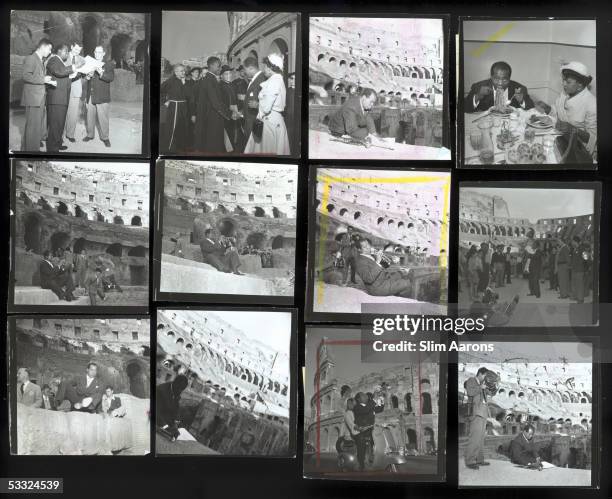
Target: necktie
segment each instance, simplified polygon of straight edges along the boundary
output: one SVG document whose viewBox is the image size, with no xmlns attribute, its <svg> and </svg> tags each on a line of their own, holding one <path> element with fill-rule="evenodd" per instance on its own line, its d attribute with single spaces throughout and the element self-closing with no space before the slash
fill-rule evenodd
<svg viewBox="0 0 612 499">
<path fill-rule="evenodd" d="M 25 386 L 23 383 L 20 387 L 21 394 L 23 395 L 25 390 Z"/>
</svg>

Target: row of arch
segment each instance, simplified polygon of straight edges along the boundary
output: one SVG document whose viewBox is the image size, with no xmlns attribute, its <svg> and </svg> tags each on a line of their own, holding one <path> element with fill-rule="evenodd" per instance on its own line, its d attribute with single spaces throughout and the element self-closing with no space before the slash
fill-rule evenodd
<svg viewBox="0 0 612 499">
<path fill-rule="evenodd" d="M 507 397 L 515 396 L 515 394 L 518 398 L 527 397 L 527 400 L 535 399 L 537 401 L 540 399 L 546 399 L 560 403 L 567 403 L 592 404 L 592 395 L 585 391 L 581 392 L 575 392 L 538 388 L 529 388 L 525 391 L 509 389 L 507 392 Z M 497 394 L 506 394 L 506 388 L 500 388 Z"/>
<path fill-rule="evenodd" d="M 243 216 L 252 216 L 260 218 L 266 217 L 277 218 L 287 218 L 288 214 L 275 206 L 269 207 L 255 206 L 245 209 L 239 205 L 233 207 L 229 207 L 221 203 L 217 204 L 205 201 L 199 201 L 194 204 L 184 198 L 179 197 L 177 200 L 177 205 L 181 211 L 197 211 L 199 213 L 205 213 L 217 212 L 223 214 L 233 214 Z M 297 207 L 290 207 L 294 214 Z"/>
<path fill-rule="evenodd" d="M 164 324 L 162 322 L 157 326 L 158 332 L 161 331 L 178 346 L 184 348 L 186 352 L 199 357 L 206 357 L 213 361 L 227 373 L 245 382 L 258 387 L 262 389 L 265 388 L 272 393 L 276 393 L 284 397 L 288 395 L 288 385 L 281 383 L 254 370 L 246 367 L 237 362 L 229 359 L 209 346 L 201 343 L 200 342 L 196 348 L 192 342 L 187 341 Z M 167 368 L 172 368 L 175 361 L 171 359 L 166 359 L 163 364 Z"/>
<path fill-rule="evenodd" d="M 59 201 L 54 207 L 42 196 L 34 203 L 24 192 L 20 192 L 19 198 L 26 206 L 31 207 L 36 206 L 45 211 L 54 211 L 59 214 L 94 221 L 121 225 L 125 225 L 123 217 L 119 215 L 109 217 L 105 217 L 97 208 L 92 209 L 89 213 L 84 210 L 78 205 L 74 205 L 74 212 L 71 211 L 66 203 Z M 130 220 L 130 226 L 143 226 L 142 217 L 138 215 L 133 215 Z"/>
<path fill-rule="evenodd" d="M 324 63 L 337 65 L 339 69 L 347 67 L 362 71 L 361 66 L 368 72 L 371 72 L 371 68 L 380 69 L 384 73 L 389 72 L 389 76 L 403 77 L 417 79 L 428 79 L 437 80 L 437 76 L 441 74 L 441 70 L 435 68 L 416 65 L 408 65 L 392 64 L 390 61 L 390 56 L 387 56 L 387 62 L 371 59 L 361 58 L 357 60 L 349 58 L 343 58 L 323 53 L 320 53 L 316 55 L 318 64 Z M 368 57 L 373 57 L 372 52 L 368 52 Z"/>
</svg>

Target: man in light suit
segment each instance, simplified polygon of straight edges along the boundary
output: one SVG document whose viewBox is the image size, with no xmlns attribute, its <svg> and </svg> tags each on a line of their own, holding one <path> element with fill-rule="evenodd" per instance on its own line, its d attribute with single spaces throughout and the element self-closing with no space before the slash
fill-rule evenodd
<svg viewBox="0 0 612 499">
<path fill-rule="evenodd" d="M 100 45 L 95 48 L 94 55 L 95 59 L 100 62 L 105 61 L 104 66 L 87 75 L 83 81 L 82 98 L 85 103 L 87 111 L 87 117 L 86 126 L 87 134 L 83 141 L 87 142 L 94 139 L 96 127 L 97 126 L 99 137 L 106 147 L 111 147 L 109 136 L 110 103 L 111 99 L 110 85 L 114 78 L 114 62 L 104 60 L 105 52 L 103 47 Z"/>
<path fill-rule="evenodd" d="M 17 402 L 31 407 L 40 408 L 43 406 L 42 392 L 40 387 L 30 381 L 30 372 L 28 368 L 23 367 L 18 369 L 17 376 L 18 380 L 17 393 Z"/>
<path fill-rule="evenodd" d="M 465 452 L 465 463 L 468 468 L 478 470 L 480 466 L 490 465 L 484 459 L 484 442 L 486 434 L 486 424 L 489 413 L 486 394 L 483 385 L 488 369 L 483 366 L 477 370 L 476 376 L 469 378 L 464 384 L 465 391 L 469 400 L 469 432 L 468 443 Z"/>
<path fill-rule="evenodd" d="M 46 127 L 44 121 L 45 117 L 44 113 L 46 100 L 46 84 L 52 82 L 52 77 L 45 74 L 46 73 L 44 61 L 50 54 L 52 49 L 52 44 L 49 39 L 45 38 L 40 40 L 34 53 L 26 57 L 24 63 L 22 77 L 24 82 L 21 100 L 21 105 L 25 107 L 25 114 L 26 120 L 22 140 L 22 151 L 39 152 L 43 131 Z"/>
<path fill-rule="evenodd" d="M 68 395 L 74 410 L 92 413 L 96 413 L 101 402 L 104 388 L 97 376 L 97 363 L 90 362 L 87 367 L 86 375 L 78 378 L 71 385 Z"/>
<path fill-rule="evenodd" d="M 250 80 L 247 86 L 245 101 L 243 104 L 242 111 L 244 116 L 245 124 L 244 122 L 245 146 L 251 134 L 259 109 L 259 94 L 261 90 L 261 84 L 267 80 L 262 70 L 260 72 L 257 60 L 253 57 L 248 57 L 243 64 L 244 70 L 246 75 Z"/>
<path fill-rule="evenodd" d="M 82 92 L 83 87 L 82 82 L 82 73 L 76 73 L 71 80 L 68 107 L 66 116 L 65 133 L 66 139 L 72 143 L 76 142 L 75 135 L 76 126 L 80 116 Z M 67 61 L 77 68 L 84 64 L 84 59 L 80 54 L 83 47 L 76 40 L 70 44 L 70 52 Z"/>
</svg>

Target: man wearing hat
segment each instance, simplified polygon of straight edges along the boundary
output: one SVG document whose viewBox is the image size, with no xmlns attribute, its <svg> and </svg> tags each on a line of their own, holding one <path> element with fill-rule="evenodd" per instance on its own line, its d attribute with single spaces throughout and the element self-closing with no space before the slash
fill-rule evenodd
<svg viewBox="0 0 612 499">
<path fill-rule="evenodd" d="M 551 115 L 556 122 L 556 128 L 569 137 L 574 136 L 583 147 L 595 163 L 597 160 L 597 108 L 595 96 L 589 91 L 588 87 L 593 79 L 586 65 L 577 61 L 573 61 L 561 66 L 561 74 L 563 91 L 556 100 L 552 107 L 542 103 L 538 103 L 538 108 Z"/>
</svg>

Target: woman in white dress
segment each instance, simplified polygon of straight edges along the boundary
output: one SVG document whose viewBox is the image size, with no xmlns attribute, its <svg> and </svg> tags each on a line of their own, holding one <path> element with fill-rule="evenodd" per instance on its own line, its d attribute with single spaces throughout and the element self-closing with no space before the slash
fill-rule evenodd
<svg viewBox="0 0 612 499">
<path fill-rule="evenodd" d="M 261 139 L 257 141 L 252 132 L 244 150 L 244 154 L 259 154 L 290 155 L 290 150 L 288 136 L 284 118 L 282 114 L 285 108 L 286 100 L 286 90 L 282 75 L 283 69 L 283 56 L 274 53 L 263 59 L 263 72 L 267 79 L 261 85 L 261 90 L 259 94 L 259 105 L 257 119 L 263 121 L 263 129 Z"/>
</svg>

